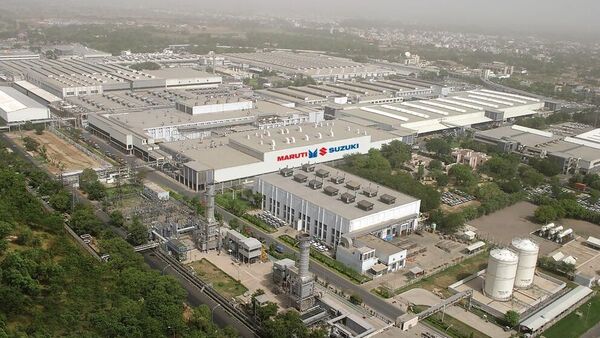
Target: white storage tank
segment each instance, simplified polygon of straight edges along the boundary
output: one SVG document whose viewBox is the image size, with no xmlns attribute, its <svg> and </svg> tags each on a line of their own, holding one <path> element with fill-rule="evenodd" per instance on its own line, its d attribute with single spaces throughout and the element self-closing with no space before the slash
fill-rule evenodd
<svg viewBox="0 0 600 338">
<path fill-rule="evenodd" d="M 518 255 L 509 249 L 495 249 L 491 250 L 487 268 L 484 286 L 484 291 L 487 296 L 495 300 L 502 301 L 510 300 L 512 294 L 518 263 Z"/>
<path fill-rule="evenodd" d="M 518 264 L 514 286 L 517 288 L 529 288 L 533 283 L 539 250 L 539 246 L 530 239 L 524 238 L 516 238 L 512 240 L 511 246 L 518 256 Z"/>
</svg>

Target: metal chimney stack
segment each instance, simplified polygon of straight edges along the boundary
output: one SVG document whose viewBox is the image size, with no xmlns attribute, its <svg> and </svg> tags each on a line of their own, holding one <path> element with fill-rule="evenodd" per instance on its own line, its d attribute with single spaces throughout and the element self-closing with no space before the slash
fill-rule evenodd
<svg viewBox="0 0 600 338">
<path fill-rule="evenodd" d="M 302 282 L 306 282 L 312 280 L 311 276 L 309 272 L 310 247 L 310 235 L 306 233 L 302 233 L 296 236 L 297 241 L 298 239 L 300 252 L 298 271 L 299 278 Z"/>
<path fill-rule="evenodd" d="M 209 183 L 207 187 L 206 202 L 206 219 L 208 224 L 211 224 L 215 222 L 215 218 L 214 214 L 215 208 L 215 188 L 213 183 Z"/>
</svg>

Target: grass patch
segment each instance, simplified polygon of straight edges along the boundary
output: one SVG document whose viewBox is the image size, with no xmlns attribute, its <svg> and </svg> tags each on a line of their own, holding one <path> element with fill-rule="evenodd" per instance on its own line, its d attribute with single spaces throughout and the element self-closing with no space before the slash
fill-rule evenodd
<svg viewBox="0 0 600 338">
<path fill-rule="evenodd" d="M 141 191 L 140 188 L 134 185 L 130 184 L 124 184 L 126 185 L 122 185 L 119 187 L 111 187 L 106 189 L 107 198 L 112 199 L 116 197 L 117 197 L 120 192 L 121 196 L 127 196 L 135 194 L 137 194 Z"/>
<path fill-rule="evenodd" d="M 447 287 L 457 281 L 465 278 L 480 270 L 484 269 L 487 264 L 488 258 L 488 251 L 484 251 L 476 255 L 468 258 L 459 263 L 437 273 L 425 277 L 420 280 L 419 281 L 394 291 L 394 295 L 400 294 L 410 289 L 417 288 L 422 288 L 431 291 L 438 289 L 447 297 L 451 295 Z"/>
<path fill-rule="evenodd" d="M 600 321 L 600 296 L 597 292 L 594 296 L 574 311 L 559 321 L 543 333 L 544 337 L 551 338 L 576 337 L 581 336 Z"/>
<path fill-rule="evenodd" d="M 315 260 L 344 276 L 353 282 L 357 284 L 361 284 L 371 280 L 371 278 L 360 273 L 346 266 L 340 262 L 334 259 L 329 256 L 322 253 L 311 247 L 310 256 Z M 288 235 L 281 235 L 279 239 L 293 248 L 297 248 L 297 241 Z"/>
<path fill-rule="evenodd" d="M 210 262 L 204 258 L 199 261 L 194 262 L 189 264 L 194 270 L 199 278 L 206 282 L 210 282 L 215 290 L 228 299 L 240 296 L 249 290 L 239 282 Z"/>
<path fill-rule="evenodd" d="M 447 314 L 443 314 L 443 322 L 442 319 L 442 312 L 433 315 L 425 319 L 426 322 L 440 330 L 450 337 L 457 338 L 491 338 L 491 337 L 480 331 L 470 326 Z M 423 306 L 415 306 L 412 310 L 418 313 L 429 307 Z"/>
</svg>

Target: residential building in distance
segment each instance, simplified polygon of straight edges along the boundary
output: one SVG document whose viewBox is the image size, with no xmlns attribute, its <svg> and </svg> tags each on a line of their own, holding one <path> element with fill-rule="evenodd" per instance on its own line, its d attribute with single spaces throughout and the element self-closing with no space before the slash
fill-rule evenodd
<svg viewBox="0 0 600 338">
<path fill-rule="evenodd" d="M 486 154 L 481 152 L 477 152 L 469 149 L 453 149 L 451 154 L 457 164 L 462 164 L 470 166 L 474 171 L 480 166 L 486 162 L 490 157 Z"/>
</svg>

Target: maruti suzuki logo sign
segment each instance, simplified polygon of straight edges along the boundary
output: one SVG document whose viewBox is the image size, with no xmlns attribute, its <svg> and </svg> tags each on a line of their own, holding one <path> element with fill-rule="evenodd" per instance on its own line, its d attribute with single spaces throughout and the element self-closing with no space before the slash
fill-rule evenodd
<svg viewBox="0 0 600 338">
<path fill-rule="evenodd" d="M 355 144 L 350 144 L 341 146 L 331 147 L 328 148 L 324 147 L 298 152 L 282 155 L 277 156 L 277 162 L 284 161 L 295 159 L 308 158 L 316 158 L 325 156 L 328 154 L 339 152 L 343 152 L 352 150 L 356 150 L 360 147 L 358 143 L 353 143 Z"/>
</svg>

